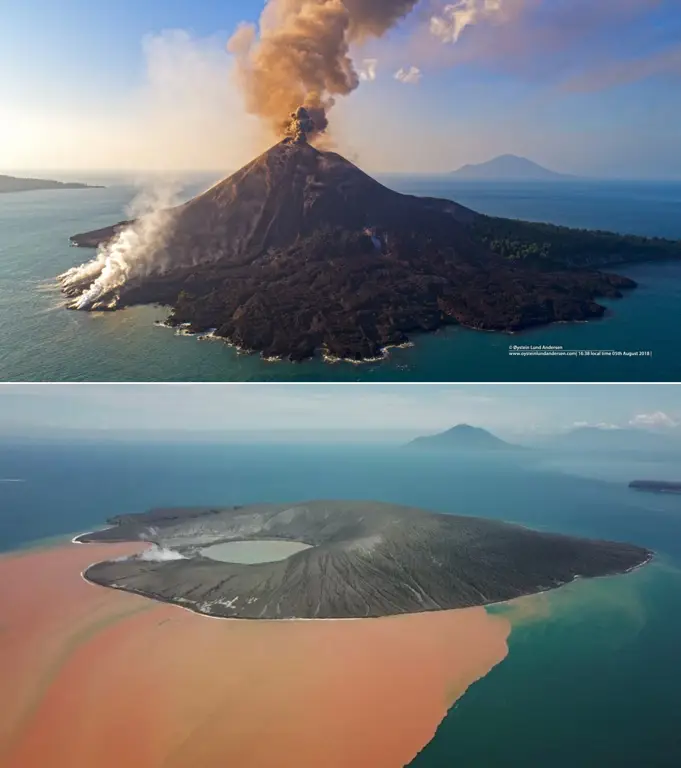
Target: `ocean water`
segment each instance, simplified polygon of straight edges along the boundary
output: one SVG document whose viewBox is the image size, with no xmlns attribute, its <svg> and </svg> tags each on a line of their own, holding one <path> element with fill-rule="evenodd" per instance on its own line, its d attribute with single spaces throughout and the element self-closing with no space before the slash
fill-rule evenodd
<svg viewBox="0 0 681 768">
<path fill-rule="evenodd" d="M 38 192 L 0 195 L 0 380 L 51 381 L 673 381 L 681 380 L 677 333 L 681 318 L 681 263 L 630 266 L 617 270 L 636 279 L 641 287 L 622 300 L 609 302 L 608 317 L 591 323 L 554 325 L 513 336 L 454 328 L 415 337 L 413 347 L 391 351 L 386 361 L 358 366 L 346 363 L 329 365 L 317 360 L 299 364 L 263 362 L 258 356 L 240 354 L 220 342 L 204 343 L 153 325 L 168 312 L 154 307 L 133 308 L 119 313 L 94 315 L 63 310 L 54 276 L 94 256 L 93 251 L 69 248 L 68 236 L 119 221 L 136 192 L 132 187 L 114 185 L 106 189 Z M 484 213 L 644 235 L 681 238 L 681 183 L 654 183 L 508 184 L 452 181 L 444 177 L 389 176 L 381 180 L 401 192 L 449 197 Z M 573 350 L 614 350 L 618 352 L 651 352 L 651 357 L 510 357 L 510 344 L 554 345 Z M 201 190 L 196 183 L 185 190 L 186 197 Z"/>
<path fill-rule="evenodd" d="M 677 661 L 681 638 L 681 497 L 636 493 L 625 487 L 633 475 L 654 476 L 650 459 L 635 467 L 633 459 L 592 458 L 586 473 L 575 460 L 562 462 L 560 455 L 507 459 L 425 455 L 394 446 L 254 445 L 148 445 L 2 442 L 0 446 L 0 477 L 22 482 L 0 482 L 0 551 L 28 546 L 31 542 L 93 529 L 113 514 L 141 511 L 155 505 L 222 504 L 331 498 L 372 499 L 420 506 L 441 512 L 477 515 L 520 523 L 540 529 L 630 541 L 651 547 L 658 554 L 653 564 L 624 576 L 578 582 L 547 595 L 536 616 L 514 618 L 508 658 L 467 692 L 444 720 L 432 741 L 412 763 L 418 768 L 449 768 L 453 765 L 494 767 L 521 766 L 640 766 L 665 768 L 680 765 L 681 667 Z M 660 459 L 661 471 L 668 472 L 671 458 Z"/>
</svg>

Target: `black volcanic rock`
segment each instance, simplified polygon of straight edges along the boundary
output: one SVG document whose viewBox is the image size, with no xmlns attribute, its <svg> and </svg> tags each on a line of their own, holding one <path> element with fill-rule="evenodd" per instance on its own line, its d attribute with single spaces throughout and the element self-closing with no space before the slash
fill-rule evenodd
<svg viewBox="0 0 681 768">
<path fill-rule="evenodd" d="M 267 504 L 228 508 L 164 509 L 113 519 L 113 528 L 80 536 L 80 542 L 147 541 L 156 545 L 151 554 L 93 564 L 84 574 L 90 582 L 130 591 L 215 616 L 256 619 L 373 617 L 481 605 L 558 587 L 579 576 L 588 577 L 622 573 L 646 562 L 653 556 L 649 550 L 628 544 L 589 540 L 534 531 L 522 527 L 491 520 L 436 514 L 417 509 L 370 502 L 313 501 L 295 504 Z M 246 565 L 213 560 L 203 554 L 208 547 L 220 542 L 297 541 L 309 546 L 283 560 Z"/>
<path fill-rule="evenodd" d="M 412 448 L 445 450 L 476 451 L 500 451 L 525 452 L 525 448 L 502 440 L 486 430 L 465 424 L 460 424 L 444 432 L 433 435 L 419 437 L 411 441 L 407 446 Z"/>
<path fill-rule="evenodd" d="M 637 490 L 661 493 L 681 494 L 681 482 L 647 480 L 636 480 L 629 483 L 629 487 Z"/>
<path fill-rule="evenodd" d="M 130 278 L 111 295 L 102 294 L 94 308 L 152 303 L 172 306 L 169 325 L 184 325 L 189 333 L 210 331 L 244 349 L 299 360 L 322 350 L 336 358 L 366 359 L 380 355 L 385 347 L 406 342 L 410 334 L 454 323 L 481 330 L 513 331 L 558 321 L 586 320 L 603 316 L 606 309 L 595 300 L 600 297 L 616 298 L 637 284 L 625 277 L 563 266 L 553 255 L 560 248 L 531 246 L 527 226 L 484 217 L 451 201 L 403 195 L 388 189 L 336 153 L 319 151 L 308 144 L 284 141 L 206 192 L 172 211 L 158 268 Z M 73 236 L 74 245 L 91 246 L 110 240 L 119 226 Z M 81 283 L 70 282 L 64 291 L 75 301 L 91 284 L 92 275 Z M 603 244 L 583 233 L 578 242 L 582 242 Z"/>
</svg>

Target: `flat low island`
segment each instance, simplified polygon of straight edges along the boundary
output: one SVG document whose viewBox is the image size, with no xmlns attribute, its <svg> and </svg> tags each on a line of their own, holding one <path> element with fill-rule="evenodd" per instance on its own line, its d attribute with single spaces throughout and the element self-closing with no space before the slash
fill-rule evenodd
<svg viewBox="0 0 681 768">
<path fill-rule="evenodd" d="M 629 487 L 636 490 L 660 493 L 664 493 L 681 494 L 681 482 L 650 480 L 637 480 L 630 482 Z"/>
<path fill-rule="evenodd" d="M 47 179 L 23 178 L 0 174 L 0 194 L 5 193 L 48 190 L 100 189 L 104 187 L 98 185 L 90 185 L 78 182 L 63 182 Z"/>
<path fill-rule="evenodd" d="M 622 574 L 650 561 L 653 552 L 636 545 L 539 532 L 508 523 L 470 517 L 438 514 L 419 509 L 374 502 L 346 501 L 313 501 L 291 504 L 265 504 L 219 508 L 155 509 L 144 513 L 111 518 L 111 527 L 76 537 L 77 542 L 148 542 L 150 546 L 139 555 L 94 564 L 84 571 L 85 578 L 95 584 L 125 590 L 215 617 L 261 619 L 329 619 L 374 617 L 479 606 L 557 588 L 577 578 Z"/>
</svg>

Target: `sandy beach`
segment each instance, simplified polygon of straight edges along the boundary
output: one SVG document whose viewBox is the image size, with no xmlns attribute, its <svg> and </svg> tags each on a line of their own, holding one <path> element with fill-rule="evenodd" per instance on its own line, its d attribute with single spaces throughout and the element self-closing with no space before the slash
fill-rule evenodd
<svg viewBox="0 0 681 768">
<path fill-rule="evenodd" d="M 46 550 L 24 552 L 0 558 L 0 670 L 4 695 L 0 699 L 0 767 L 5 768 L 102 768 L 211 767 L 278 768 L 366 766 L 392 768 L 406 765 L 431 738 L 450 706 L 475 682 L 506 657 L 510 621 L 480 608 L 354 621 L 261 621 L 211 620 L 176 607 L 85 582 L 79 575 L 90 563 L 139 551 L 142 544 L 88 545 L 67 544 Z"/>
</svg>

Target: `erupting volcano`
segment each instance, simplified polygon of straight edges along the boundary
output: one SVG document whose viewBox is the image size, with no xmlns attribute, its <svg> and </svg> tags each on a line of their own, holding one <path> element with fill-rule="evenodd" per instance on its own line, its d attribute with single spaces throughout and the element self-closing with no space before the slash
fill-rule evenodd
<svg viewBox="0 0 681 768">
<path fill-rule="evenodd" d="M 379 356 L 386 346 L 406 343 L 409 334 L 455 323 L 478 329 L 511 331 L 555 321 L 584 320 L 602 316 L 605 310 L 594 298 L 620 296 L 620 289 L 636 286 L 630 279 L 575 267 L 659 256 L 679 245 L 606 235 L 486 217 L 448 200 L 402 195 L 385 187 L 338 154 L 317 149 L 306 140 L 314 122 L 302 108 L 293 115 L 284 139 L 239 171 L 183 205 L 150 216 L 72 237 L 74 245 L 100 248 L 96 259 L 61 276 L 61 286 L 73 309 L 95 310 L 156 303 L 173 307 L 168 324 L 224 338 L 243 349 L 299 361 L 323 350 L 329 356 L 360 360 Z M 621 245 L 613 254 L 612 237 Z"/>
<path fill-rule="evenodd" d="M 383 354 L 387 346 L 407 343 L 409 334 L 454 323 L 485 330 L 512 331 L 556 321 L 585 320 L 602 316 L 606 309 L 594 301 L 597 297 L 620 297 L 620 289 L 636 287 L 630 279 L 593 271 L 600 265 L 681 255 L 680 244 L 491 218 L 447 200 L 402 195 L 385 187 L 338 154 L 318 147 L 336 99 L 352 93 L 362 81 L 351 57 L 352 46 L 386 34 L 415 8 L 416 0 L 268 0 L 258 25 L 240 24 L 228 45 L 247 110 L 282 140 L 229 178 L 181 206 L 157 205 L 155 213 L 71 238 L 75 245 L 99 248 L 97 258 L 60 276 L 60 283 L 71 309 L 116 309 L 135 304 L 156 303 L 172 307 L 168 324 L 226 339 L 242 349 L 299 361 L 321 351 L 329 358 L 371 359 Z M 464 8 L 449 7 L 458 31 L 477 20 Z"/>
</svg>

